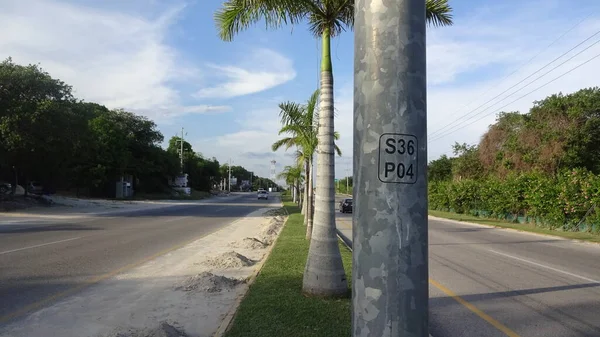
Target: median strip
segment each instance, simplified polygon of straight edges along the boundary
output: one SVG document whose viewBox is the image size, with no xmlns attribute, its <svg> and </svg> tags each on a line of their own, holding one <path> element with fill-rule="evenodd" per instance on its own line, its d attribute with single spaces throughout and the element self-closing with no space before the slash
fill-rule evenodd
<svg viewBox="0 0 600 337">
<path fill-rule="evenodd" d="M 351 335 L 351 298 L 336 299 L 306 298 L 302 293 L 302 282 L 304 269 L 308 253 L 309 243 L 305 238 L 306 227 L 303 226 L 303 217 L 296 206 L 292 203 L 286 201 L 285 206 L 290 215 L 268 259 L 240 305 L 233 322 L 225 336 L 230 337 L 241 336 L 245 337 L 260 336 L 300 336 L 304 337 L 319 336 L 327 337 L 346 336 Z M 340 242 L 340 248 L 347 275 L 351 275 L 351 252 Z"/>
</svg>

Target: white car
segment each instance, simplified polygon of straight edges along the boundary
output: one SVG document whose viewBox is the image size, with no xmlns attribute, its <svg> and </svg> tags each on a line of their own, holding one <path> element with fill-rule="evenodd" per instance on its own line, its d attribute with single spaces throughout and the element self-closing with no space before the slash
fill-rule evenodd
<svg viewBox="0 0 600 337">
<path fill-rule="evenodd" d="M 267 192 L 263 190 L 264 191 L 259 191 L 257 195 L 257 197 L 259 200 L 262 199 L 268 200 L 268 194 Z"/>
</svg>

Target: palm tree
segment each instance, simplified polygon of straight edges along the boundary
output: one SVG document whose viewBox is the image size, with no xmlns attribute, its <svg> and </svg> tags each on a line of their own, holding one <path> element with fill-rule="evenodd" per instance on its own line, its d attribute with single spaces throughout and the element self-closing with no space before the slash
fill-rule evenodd
<svg viewBox="0 0 600 337">
<path fill-rule="evenodd" d="M 304 179 L 302 172 L 302 166 L 297 164 L 293 166 L 286 166 L 282 172 L 278 176 L 279 179 L 285 180 L 288 185 L 292 188 L 294 197 L 294 202 L 296 202 L 296 197 L 299 190 L 301 184 Z"/>
<path fill-rule="evenodd" d="M 293 102 L 287 102 L 279 104 L 281 122 L 283 126 L 278 134 L 288 134 L 288 136 L 279 140 L 272 145 L 273 152 L 284 146 L 288 149 L 293 146 L 297 146 L 296 157 L 297 161 L 304 164 L 304 169 L 306 173 L 305 188 L 305 195 L 304 204 L 307 208 L 305 214 L 305 224 L 307 227 L 306 238 L 310 239 L 312 235 L 313 221 L 313 185 L 312 174 L 314 154 L 318 146 L 317 135 L 317 127 L 314 122 L 318 120 L 319 115 L 316 109 L 319 94 L 319 90 L 316 90 L 304 106 Z M 335 152 L 341 156 L 341 151 L 338 146 L 334 144 Z M 334 137 L 335 141 L 339 139 L 339 133 L 335 132 Z"/>
<path fill-rule="evenodd" d="M 354 20 L 354 0 L 227 0 L 215 15 L 220 37 L 226 41 L 231 41 L 237 33 L 262 20 L 266 23 L 267 28 L 278 28 L 283 25 L 300 23 L 304 18 L 308 20 L 310 30 L 322 43 L 322 52 L 320 80 L 320 114 L 318 136 L 317 160 L 318 166 L 317 173 L 318 199 L 315 205 L 315 231 L 312 237 L 303 282 L 303 290 L 306 294 L 332 296 L 347 294 L 347 282 L 335 234 L 334 147 L 334 116 L 333 79 L 330 42 L 332 37 L 339 35 L 348 28 L 353 28 Z M 434 26 L 448 25 L 452 24 L 451 9 L 447 0 L 426 0 L 426 20 Z"/>
</svg>

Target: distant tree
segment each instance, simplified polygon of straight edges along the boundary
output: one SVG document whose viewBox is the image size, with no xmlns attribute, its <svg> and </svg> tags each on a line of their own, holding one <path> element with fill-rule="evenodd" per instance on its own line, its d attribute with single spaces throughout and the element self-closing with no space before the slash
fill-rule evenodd
<svg viewBox="0 0 600 337">
<path fill-rule="evenodd" d="M 447 181 L 452 179 L 452 168 L 453 160 L 445 155 L 443 155 L 437 159 L 430 162 L 428 166 L 428 181 Z"/>
<path fill-rule="evenodd" d="M 600 173 L 600 89 L 596 87 L 580 90 L 568 95 L 560 94 L 552 95 L 540 101 L 536 101 L 528 113 L 522 114 L 515 112 L 499 114 L 495 124 L 491 125 L 482 138 L 479 147 L 480 159 L 486 171 L 501 176 L 516 172 L 538 171 L 554 174 L 565 168 L 583 167 L 595 173 Z"/>
<path fill-rule="evenodd" d="M 483 167 L 479 158 L 479 150 L 477 145 L 471 145 L 455 143 L 453 146 L 453 152 L 456 157 L 453 162 L 452 168 L 453 170 L 453 177 L 456 179 L 476 179 L 484 176 L 484 172 Z"/>
</svg>

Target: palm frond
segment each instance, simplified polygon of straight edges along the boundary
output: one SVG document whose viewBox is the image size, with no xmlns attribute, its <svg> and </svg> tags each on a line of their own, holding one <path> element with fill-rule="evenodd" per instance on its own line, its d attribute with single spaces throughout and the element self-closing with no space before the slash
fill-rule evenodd
<svg viewBox="0 0 600 337">
<path fill-rule="evenodd" d="M 297 141 L 295 138 L 291 137 L 287 137 L 277 141 L 272 144 L 272 151 L 276 151 L 280 149 L 281 147 L 285 146 L 287 151 L 289 148 L 296 145 Z"/>
<path fill-rule="evenodd" d="M 218 34 L 221 39 L 225 41 L 232 41 L 235 35 L 262 20 L 264 21 L 267 29 L 276 29 L 288 24 L 298 24 L 306 15 L 304 0 L 229 0 L 224 2 L 222 8 L 216 11 L 214 17 L 217 27 Z"/>
<path fill-rule="evenodd" d="M 335 151 L 338 155 L 339 156 L 341 157 L 342 156 L 342 152 L 340 148 L 339 148 L 337 144 L 334 144 L 334 147 Z"/>
<path fill-rule="evenodd" d="M 435 27 L 442 26 L 449 26 L 453 24 L 452 15 L 452 9 L 449 4 L 448 0 L 426 0 L 426 17 L 427 23 Z"/>
<path fill-rule="evenodd" d="M 279 116 L 283 125 L 298 124 L 302 120 L 302 116 L 303 116 L 305 112 L 305 108 L 303 105 L 293 102 L 284 102 L 279 104 L 280 111 Z"/>
<path fill-rule="evenodd" d="M 324 32 L 328 31 L 328 35 L 331 37 L 336 37 L 348 29 L 351 30 L 354 24 L 354 0 L 330 0 L 326 1 L 313 1 L 315 2 L 314 6 L 307 7 L 309 29 L 314 36 L 318 38 L 322 37 Z"/>
</svg>

